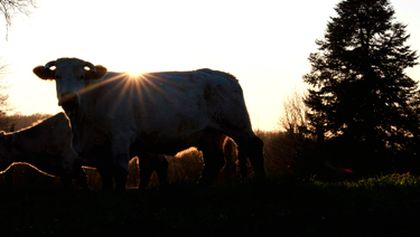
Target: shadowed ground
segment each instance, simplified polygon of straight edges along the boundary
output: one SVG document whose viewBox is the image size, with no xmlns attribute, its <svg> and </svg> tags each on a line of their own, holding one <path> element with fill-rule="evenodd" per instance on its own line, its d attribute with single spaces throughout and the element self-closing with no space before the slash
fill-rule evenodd
<svg viewBox="0 0 420 237">
<path fill-rule="evenodd" d="M 420 236 L 420 228 L 417 223 L 420 218 L 420 178 L 409 174 L 395 174 L 367 179 L 337 182 L 299 181 L 282 178 L 278 173 L 268 172 L 270 181 L 263 185 L 256 185 L 249 182 L 240 185 L 235 179 L 232 185 L 223 184 L 223 176 L 212 187 L 200 188 L 195 183 L 199 177 L 202 164 L 202 160 L 198 151 L 194 150 L 176 157 L 168 158 L 170 183 L 168 189 L 158 190 L 155 178 L 150 187 L 142 192 L 130 188 L 126 193 L 107 193 L 96 191 L 100 184 L 99 176 L 92 170 L 88 170 L 90 187 L 95 191 L 87 192 L 73 192 L 63 191 L 57 179 L 41 175 L 32 168 L 16 169 L 8 177 L 6 172 L 0 178 L 0 236 L 6 236 L 114 236 L 218 236 L 222 235 L 247 236 Z M 137 187 L 136 178 L 129 177 L 129 187 Z M 130 168 L 130 175 L 137 172 L 138 167 L 132 162 Z M 273 162 L 267 163 L 269 168 L 274 167 Z"/>
<path fill-rule="evenodd" d="M 38 190 L 2 191 L 0 197 L 0 223 L 2 236 L 19 235 L 33 235 L 98 236 L 102 235 L 111 236 L 137 235 L 154 236 L 214 236 L 219 235 L 252 236 L 417 236 L 420 232 L 417 223 L 420 217 L 420 192 L 417 185 L 399 185 L 373 184 L 356 186 L 287 182 L 276 180 L 257 186 L 252 184 L 218 185 L 207 188 L 200 188 L 194 185 L 171 185 L 169 189 L 159 191 L 151 189 L 145 191 L 129 190 L 123 194 L 95 192 L 64 192 L 56 189 Z"/>
</svg>

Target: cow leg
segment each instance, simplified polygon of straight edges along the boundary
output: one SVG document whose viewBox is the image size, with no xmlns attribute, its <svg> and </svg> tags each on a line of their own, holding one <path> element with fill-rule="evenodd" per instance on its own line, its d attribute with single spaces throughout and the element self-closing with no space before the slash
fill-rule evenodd
<svg viewBox="0 0 420 237">
<path fill-rule="evenodd" d="M 248 170 L 248 165 L 247 158 L 248 160 L 247 153 L 242 149 L 238 148 L 238 157 L 239 165 L 241 180 L 245 180 L 248 175 L 249 171 Z"/>
<path fill-rule="evenodd" d="M 101 177 L 102 181 L 102 188 L 101 186 L 102 191 L 112 191 L 113 189 L 113 183 L 112 174 L 110 168 L 111 167 L 107 167 L 99 166 L 101 167 L 97 167 L 97 171 L 98 171 Z"/>
<path fill-rule="evenodd" d="M 151 176 L 154 170 L 157 174 L 159 179 L 159 183 L 161 187 L 166 187 L 168 183 L 168 162 L 164 156 L 165 155 L 146 153 L 139 159 L 140 172 L 140 176 L 139 189 L 143 189 L 146 188 L 150 181 Z"/>
<path fill-rule="evenodd" d="M 139 177 L 139 184 L 138 189 L 141 190 L 146 188 L 149 183 L 151 175 L 153 171 L 152 162 L 152 157 L 147 153 L 145 153 L 139 157 L 139 166 L 140 170 Z"/>
<path fill-rule="evenodd" d="M 164 155 L 157 154 L 152 161 L 152 166 L 153 168 L 156 172 L 158 176 L 159 180 L 160 187 L 163 188 L 167 187 L 168 183 L 168 162 Z"/>
<path fill-rule="evenodd" d="M 82 161 L 73 149 L 69 149 L 69 150 L 64 151 L 62 155 L 61 156 L 63 160 L 62 159 L 62 164 L 63 170 L 61 176 L 61 180 L 65 188 L 70 190 L 74 188 L 73 185 L 73 180 L 75 181 L 77 185 L 84 190 L 88 190 L 87 180 L 87 176 L 82 168 Z"/>
<path fill-rule="evenodd" d="M 81 159 L 77 159 L 74 163 L 73 173 L 72 175 L 81 189 L 86 191 L 89 190 L 87 176 L 82 167 L 82 161 Z"/>
<path fill-rule="evenodd" d="M 115 187 L 116 191 L 125 191 L 126 187 L 128 172 L 128 163 L 129 157 L 128 153 L 126 154 L 122 154 L 115 156 L 114 160 L 113 171 L 115 182 Z"/>
<path fill-rule="evenodd" d="M 201 142 L 199 148 L 203 152 L 204 166 L 203 170 L 202 175 L 199 181 L 200 185 L 206 186 L 212 184 L 215 180 L 220 170 L 224 165 L 225 163 L 223 149 L 223 142 L 224 136 L 218 135 L 209 135 L 204 138 Z"/>
<path fill-rule="evenodd" d="M 220 170 L 223 166 L 225 162 L 224 160 L 223 153 L 221 150 L 216 151 L 218 150 L 203 149 L 202 152 L 203 152 L 204 166 L 202 173 L 202 175 L 199 181 L 200 185 L 206 186 L 212 184 L 215 180 Z"/>
<path fill-rule="evenodd" d="M 73 189 L 72 188 L 72 177 L 73 179 L 72 172 L 74 171 L 74 167 L 71 166 L 74 164 L 74 160 L 73 159 L 71 159 L 75 157 L 69 154 L 71 153 L 65 153 L 69 155 L 63 155 L 61 156 L 63 160 L 62 161 L 61 168 L 62 168 L 60 176 L 61 181 L 63 185 L 64 189 L 69 190 Z"/>
<path fill-rule="evenodd" d="M 102 191 L 106 191 L 108 192 L 113 190 L 113 182 L 112 175 L 108 173 L 109 174 L 103 175 L 101 175 L 102 179 Z"/>
<path fill-rule="evenodd" d="M 255 135 L 250 141 L 250 146 L 248 151 L 249 153 L 250 160 L 254 170 L 257 181 L 260 181 L 265 178 L 266 174 L 265 173 L 264 163 L 263 148 L 263 141 Z"/>
<path fill-rule="evenodd" d="M 71 190 L 72 188 L 72 176 L 68 174 L 65 174 L 60 177 L 62 183 L 65 190 Z"/>
<path fill-rule="evenodd" d="M 238 142 L 238 158 L 240 165 L 240 169 L 242 178 L 245 178 L 247 174 L 246 160 L 249 158 L 255 174 L 255 178 L 260 181 L 265 178 L 264 160 L 263 153 L 263 144 L 262 140 L 255 135 L 254 135 L 243 138 L 241 137 L 234 140 Z"/>
<path fill-rule="evenodd" d="M 226 182 L 231 183 L 235 168 L 234 161 L 235 163 L 236 157 L 236 145 L 232 139 L 228 137 L 226 137 L 223 144 L 223 149 L 225 161 L 224 172 L 224 177 Z"/>
<path fill-rule="evenodd" d="M 129 171 L 129 164 L 130 156 L 129 149 L 130 143 L 129 134 L 122 133 L 114 136 L 111 140 L 112 148 L 112 161 L 113 173 L 115 180 L 115 185 L 116 191 L 125 191 L 126 188 L 127 178 Z"/>
<path fill-rule="evenodd" d="M 122 192 L 121 191 L 126 191 L 126 187 L 127 179 L 128 171 L 127 171 L 123 168 L 119 167 L 115 167 L 114 171 L 114 175 L 115 181 L 116 187 L 115 185 L 116 191 Z"/>
</svg>

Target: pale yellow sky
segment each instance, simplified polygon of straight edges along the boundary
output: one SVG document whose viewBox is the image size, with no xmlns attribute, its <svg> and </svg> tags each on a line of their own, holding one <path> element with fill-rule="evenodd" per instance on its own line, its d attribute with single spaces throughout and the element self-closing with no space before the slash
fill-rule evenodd
<svg viewBox="0 0 420 237">
<path fill-rule="evenodd" d="M 334 8 L 339 0 L 324 0 L 320 1 L 304 0 L 287 1 L 271 0 L 142 0 L 135 1 L 129 0 L 112 1 L 103 0 L 38 0 L 36 9 L 28 16 L 19 15 L 15 18 L 7 41 L 0 39 L 1 61 L 9 65 L 5 78 L 8 86 L 9 102 L 16 112 L 25 114 L 38 113 L 55 113 L 62 110 L 57 105 L 54 82 L 49 82 L 38 79 L 32 72 L 33 67 L 60 57 L 76 57 L 106 66 L 111 71 L 149 72 L 154 71 L 191 70 L 202 68 L 210 68 L 228 72 L 236 76 L 243 88 L 248 109 L 255 129 L 270 130 L 278 129 L 284 99 L 294 91 L 303 89 L 302 76 L 311 69 L 307 59 L 310 53 L 316 50 L 315 40 L 322 38 L 330 16 L 334 14 Z M 393 0 L 392 3 L 397 13 L 397 20 L 408 25 L 407 31 L 412 35 L 409 43 L 415 51 L 420 49 L 420 20 L 418 16 L 420 1 L 408 0 Z M 416 79 L 420 79 L 419 67 L 407 71 L 409 75 Z M 0 32 L 4 36 L 4 30 Z"/>
</svg>

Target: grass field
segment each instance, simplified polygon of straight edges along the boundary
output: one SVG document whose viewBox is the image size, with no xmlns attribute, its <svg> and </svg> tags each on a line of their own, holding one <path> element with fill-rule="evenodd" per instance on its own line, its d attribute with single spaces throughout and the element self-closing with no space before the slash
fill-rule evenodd
<svg viewBox="0 0 420 237">
<path fill-rule="evenodd" d="M 32 167 L 16 165 L 0 175 L 0 236 L 257 236 L 420 236 L 420 177 L 408 174 L 395 174 L 349 181 L 333 182 L 320 181 L 316 179 L 296 180 L 291 178 L 287 158 L 295 152 L 287 141 L 275 135 L 265 134 L 266 171 L 269 179 L 266 183 L 257 185 L 249 182 L 225 185 L 221 176 L 212 187 L 200 187 L 195 184 L 200 176 L 203 163 L 200 152 L 193 149 L 168 158 L 169 164 L 169 188 L 160 191 L 155 177 L 149 189 L 142 191 L 134 189 L 138 184 L 135 175 L 139 171 L 134 159 L 130 164 L 130 172 L 128 183 L 129 190 L 124 193 L 110 193 L 98 191 L 101 182 L 96 170 L 88 169 L 90 192 L 75 191 L 71 192 L 63 190 L 59 179 L 41 174 Z"/>
<path fill-rule="evenodd" d="M 277 178 L 260 185 L 251 184 L 215 185 L 211 187 L 201 188 L 193 184 L 173 184 L 166 190 L 151 189 L 143 191 L 129 190 L 125 193 L 83 192 L 68 192 L 55 188 L 8 190 L 0 190 L 0 236 L 82 236 L 221 236 L 364 236 L 420 236 L 420 228 L 418 221 L 420 217 L 420 178 L 407 174 L 395 174 L 367 179 L 330 183 L 314 181 L 295 181 Z"/>
</svg>

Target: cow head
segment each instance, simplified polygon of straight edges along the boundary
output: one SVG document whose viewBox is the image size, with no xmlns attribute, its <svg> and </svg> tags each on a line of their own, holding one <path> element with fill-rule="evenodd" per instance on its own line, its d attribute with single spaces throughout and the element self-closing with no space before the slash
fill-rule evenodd
<svg viewBox="0 0 420 237">
<path fill-rule="evenodd" d="M 66 110 L 66 107 L 72 107 L 75 103 L 78 104 L 80 96 L 92 82 L 94 80 L 101 78 L 106 73 L 107 69 L 100 65 L 93 65 L 92 63 L 75 58 L 62 58 L 49 62 L 43 66 L 38 66 L 33 69 L 33 72 L 40 78 L 46 80 L 55 80 L 58 103 L 61 106 Z"/>
</svg>

